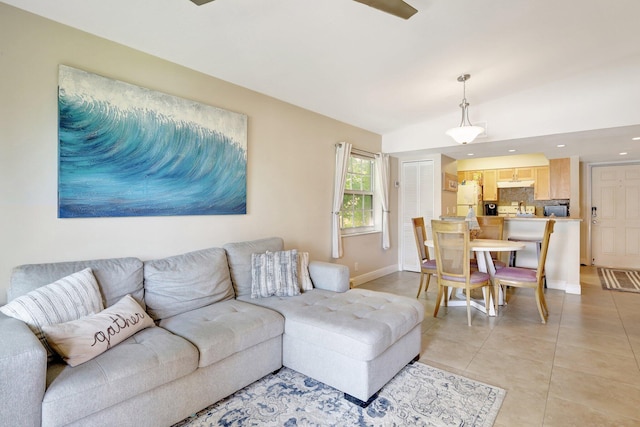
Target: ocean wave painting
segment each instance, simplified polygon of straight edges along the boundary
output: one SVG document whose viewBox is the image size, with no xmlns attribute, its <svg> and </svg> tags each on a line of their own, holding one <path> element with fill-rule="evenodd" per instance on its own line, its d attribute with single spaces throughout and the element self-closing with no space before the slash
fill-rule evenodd
<svg viewBox="0 0 640 427">
<path fill-rule="evenodd" d="M 247 119 L 245 115 L 187 100 L 61 65 L 59 71 L 59 218 L 147 216 L 246 214 Z"/>
</svg>

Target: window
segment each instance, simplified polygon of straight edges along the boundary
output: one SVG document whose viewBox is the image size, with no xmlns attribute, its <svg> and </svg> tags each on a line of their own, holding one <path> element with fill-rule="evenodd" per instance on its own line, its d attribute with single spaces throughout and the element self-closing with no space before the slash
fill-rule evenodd
<svg viewBox="0 0 640 427">
<path fill-rule="evenodd" d="M 349 164 L 345 184 L 345 190 L 343 198 L 343 203 L 341 211 L 341 227 L 344 234 L 349 234 L 374 231 L 376 230 L 376 208 L 377 202 L 375 194 L 374 181 L 375 174 L 374 157 L 362 154 L 352 153 L 349 160 Z"/>
</svg>

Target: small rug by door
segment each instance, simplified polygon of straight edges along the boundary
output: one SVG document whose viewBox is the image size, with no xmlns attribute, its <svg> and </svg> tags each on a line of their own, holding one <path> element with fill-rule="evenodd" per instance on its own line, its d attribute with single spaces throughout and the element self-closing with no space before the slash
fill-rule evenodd
<svg viewBox="0 0 640 427">
<path fill-rule="evenodd" d="M 506 394 L 505 390 L 482 383 L 417 362 L 407 366 L 382 389 L 377 399 L 364 409 L 345 400 L 341 392 L 290 369 L 285 368 L 256 382 L 179 423 L 173 427 L 236 426 L 462 426 L 492 426 Z"/>
<path fill-rule="evenodd" d="M 598 268 L 598 273 L 601 283 L 603 289 L 640 293 L 640 271 L 620 269 L 604 268 Z"/>
</svg>

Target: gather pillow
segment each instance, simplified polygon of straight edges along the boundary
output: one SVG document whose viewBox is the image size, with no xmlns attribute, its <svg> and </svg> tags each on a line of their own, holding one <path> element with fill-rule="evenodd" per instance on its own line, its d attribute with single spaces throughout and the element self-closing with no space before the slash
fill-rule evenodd
<svg viewBox="0 0 640 427">
<path fill-rule="evenodd" d="M 88 315 L 102 311 L 104 308 L 98 284 L 90 268 L 86 268 L 49 284 L 36 289 L 13 300 L 0 308 L 0 312 L 25 322 L 41 342 L 47 351 L 49 361 L 53 356 L 53 352 L 44 336 L 43 327 L 47 325 L 72 321 Z"/>
<path fill-rule="evenodd" d="M 286 251 L 267 252 L 258 254 L 252 254 L 252 275 L 251 298 L 257 298 L 273 296 L 295 296 L 300 294 L 300 290 L 298 282 L 297 249 Z"/>
<path fill-rule="evenodd" d="M 65 323 L 46 325 L 42 328 L 47 340 L 52 348 L 60 355 L 67 364 L 73 367 L 92 359 L 141 330 L 154 325 L 153 320 L 135 300 L 129 293 L 112 306 L 98 313 Z"/>
<path fill-rule="evenodd" d="M 309 268 L 308 270 L 309 262 L 309 252 L 298 252 L 297 262 L 298 264 L 298 278 L 300 290 L 303 292 L 313 289 L 313 284 L 310 277 Z"/>
</svg>

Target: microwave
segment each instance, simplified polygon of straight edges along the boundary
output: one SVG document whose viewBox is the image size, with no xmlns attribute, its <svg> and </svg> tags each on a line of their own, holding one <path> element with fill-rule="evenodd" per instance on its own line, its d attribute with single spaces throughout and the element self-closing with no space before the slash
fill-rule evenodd
<svg viewBox="0 0 640 427">
<path fill-rule="evenodd" d="M 551 205 L 547 206 L 544 206 L 544 216 L 552 216 L 552 215 L 556 217 L 567 217 L 569 214 L 569 210 L 567 205 Z"/>
</svg>

